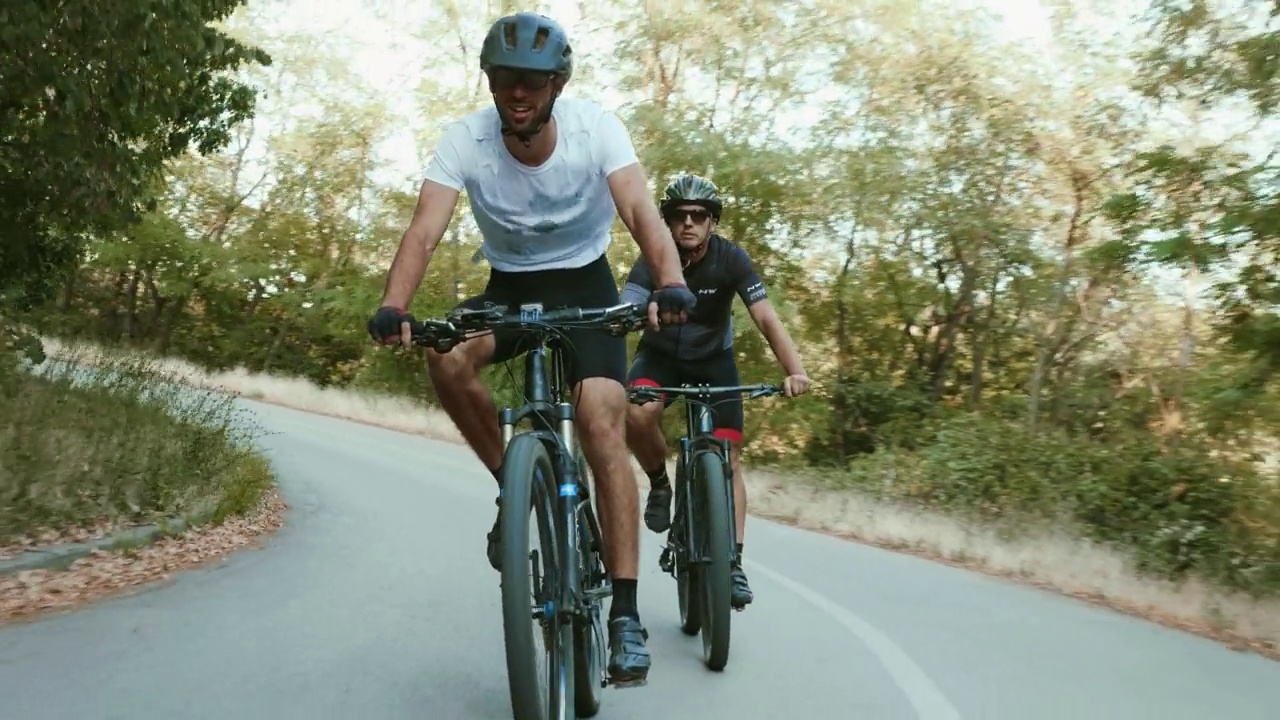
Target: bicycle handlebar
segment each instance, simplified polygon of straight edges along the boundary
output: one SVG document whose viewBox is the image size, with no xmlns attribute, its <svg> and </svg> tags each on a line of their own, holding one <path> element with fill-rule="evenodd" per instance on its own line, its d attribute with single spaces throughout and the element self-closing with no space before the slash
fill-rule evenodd
<svg viewBox="0 0 1280 720">
<path fill-rule="evenodd" d="M 467 338 L 470 333 L 500 329 L 540 331 L 570 327 L 595 327 L 614 335 L 622 335 L 642 328 L 647 320 L 647 308 L 643 305 L 626 303 L 600 308 L 571 307 L 545 311 L 541 303 L 525 303 L 512 313 L 507 306 L 495 306 L 479 309 L 461 309 L 453 311 L 443 319 L 430 319 L 410 323 L 412 340 L 415 345 L 430 347 L 444 353 Z"/>
<path fill-rule="evenodd" d="M 754 384 L 752 385 L 716 386 L 700 385 L 685 385 L 676 387 L 650 386 L 632 386 L 627 388 L 628 401 L 634 404 L 642 404 L 663 399 L 662 396 L 668 394 L 691 398 L 708 399 L 713 395 L 732 393 L 747 393 L 750 399 L 785 393 L 783 386 L 775 384 Z"/>
</svg>

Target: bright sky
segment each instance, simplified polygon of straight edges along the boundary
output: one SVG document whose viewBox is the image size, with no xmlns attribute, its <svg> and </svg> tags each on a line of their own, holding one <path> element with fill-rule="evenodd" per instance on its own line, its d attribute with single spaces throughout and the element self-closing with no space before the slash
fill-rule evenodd
<svg viewBox="0 0 1280 720">
<path fill-rule="evenodd" d="M 271 19 L 258 24 L 290 33 L 300 32 L 320 38 L 337 53 L 350 59 L 350 68 L 383 94 L 398 114 L 408 120 L 413 116 L 414 92 L 422 77 L 423 49 L 428 37 L 453 49 L 458 41 L 447 28 L 432 36 L 432 25 L 438 26 L 442 2 L 436 0 L 248 0 L 254 14 L 264 13 Z M 1045 45 L 1050 36 L 1049 14 L 1038 0 L 956 0 L 959 6 L 968 8 L 987 7 L 1003 16 L 1002 35 L 1009 40 Z M 566 28 L 580 63 L 592 63 L 593 59 L 606 57 L 611 51 L 612 33 L 584 22 L 579 0 L 544 0 L 531 7 L 554 18 Z M 380 178 L 401 184 L 416 176 L 422 158 L 411 128 L 407 127 L 386 146 L 388 164 Z M 593 94 L 612 109 L 622 104 L 626 97 L 607 87 L 594 87 Z M 487 23 L 476 23 L 469 43 L 478 46 Z M 448 71 L 455 74 L 457 66 L 453 65 Z"/>
<path fill-rule="evenodd" d="M 349 68 L 382 94 L 403 122 L 396 134 L 381 148 L 386 163 L 375 179 L 414 193 L 426 150 L 419 139 L 424 131 L 433 137 L 435 128 L 424 128 L 422 120 L 414 117 L 417 88 L 425 75 L 449 85 L 461 84 L 456 61 L 432 75 L 423 60 L 428 41 L 456 49 L 458 41 L 449 24 L 441 22 L 443 0 L 249 0 L 251 12 L 260 18 L 254 24 L 267 32 L 304 33 L 348 62 Z M 1003 18 L 996 34 L 1002 41 L 1030 45 L 1058 67 L 1074 68 L 1070 47 L 1058 48 L 1053 44 L 1049 9 L 1039 0 L 954 0 L 961 8 L 986 8 Z M 567 29 L 580 65 L 594 65 L 611 53 L 612 31 L 594 26 L 582 16 L 582 0 L 545 0 L 530 7 L 556 19 Z M 472 59 L 489 21 L 476 15 L 475 6 L 496 8 L 502 3 L 479 0 L 457 0 L 470 22 L 471 31 L 466 39 Z M 1080 7 L 1106 6 L 1111 11 L 1138 9 L 1142 0 L 1072 0 Z M 597 82 L 591 93 L 613 109 L 624 103 L 625 96 Z M 1113 21 L 1096 15 L 1093 21 L 1099 33 L 1109 33 L 1118 29 Z M 822 97 L 811 97 L 815 104 L 824 101 Z"/>
</svg>

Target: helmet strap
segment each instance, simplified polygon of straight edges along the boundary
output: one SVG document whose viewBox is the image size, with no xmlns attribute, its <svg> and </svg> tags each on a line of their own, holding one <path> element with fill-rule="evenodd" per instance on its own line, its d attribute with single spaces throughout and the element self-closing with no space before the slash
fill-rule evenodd
<svg viewBox="0 0 1280 720">
<path fill-rule="evenodd" d="M 557 90 L 553 94 L 544 111 L 533 123 L 530 129 L 523 131 L 516 131 L 510 128 L 500 112 L 501 130 L 502 135 L 515 137 L 523 146 L 529 147 L 534 137 L 538 135 L 551 120 L 555 102 L 561 91 Z M 495 106 L 497 101 L 494 96 Z"/>
<path fill-rule="evenodd" d="M 686 268 L 694 262 L 698 261 L 705 255 L 706 251 L 709 246 L 710 234 L 696 247 L 688 250 L 677 243 L 677 251 L 682 263 L 682 269 Z"/>
</svg>

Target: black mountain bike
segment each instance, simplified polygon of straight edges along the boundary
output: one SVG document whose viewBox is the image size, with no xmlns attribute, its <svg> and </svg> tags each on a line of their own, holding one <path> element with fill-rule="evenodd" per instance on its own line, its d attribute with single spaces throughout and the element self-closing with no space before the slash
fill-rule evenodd
<svg viewBox="0 0 1280 720">
<path fill-rule="evenodd" d="M 502 598 L 507 667 L 514 720 L 571 720 L 596 716 L 601 704 L 601 689 L 608 686 L 606 640 L 600 606 L 613 593 L 604 562 L 603 538 L 590 498 L 588 468 L 576 441 L 574 408 L 565 374 L 564 353 L 570 350 L 560 330 L 571 327 L 600 329 L 618 336 L 642 328 L 645 321 L 645 306 L 628 304 L 599 309 L 570 308 L 544 312 L 541 304 L 524 304 L 513 314 L 505 307 L 454 311 L 444 320 L 429 320 L 413 324 L 414 343 L 443 353 L 477 333 L 511 328 L 529 333 L 535 341 L 524 354 L 525 405 L 517 409 L 503 407 L 498 412 L 504 446 L 501 498 Z M 541 551 L 530 548 L 532 512 Z M 546 652 L 536 651 L 534 621 Z M 529 419 L 532 428 L 516 434 L 516 424 Z"/>
<path fill-rule="evenodd" d="M 663 396 L 678 396 L 685 400 L 687 434 L 680 438 L 674 486 L 675 507 L 666 545 L 659 560 L 660 567 L 676 579 L 682 631 L 689 636 L 701 632 L 705 666 L 719 672 L 727 665 L 730 643 L 731 567 L 736 558 L 736 528 L 729 441 L 714 437 L 711 410 L 713 396 L 728 393 L 745 393 L 754 398 L 784 393 L 782 386 L 758 384 L 731 386 L 628 387 L 628 400 L 636 405 L 665 400 Z"/>
</svg>

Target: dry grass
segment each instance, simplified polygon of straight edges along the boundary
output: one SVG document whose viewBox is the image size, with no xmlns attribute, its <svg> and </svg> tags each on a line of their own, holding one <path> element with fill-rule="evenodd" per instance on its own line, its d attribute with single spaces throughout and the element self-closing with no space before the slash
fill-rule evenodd
<svg viewBox="0 0 1280 720">
<path fill-rule="evenodd" d="M 139 358 L 82 356 L 60 347 L 63 363 L 54 362 L 23 372 L 0 375 L 4 400 L 0 416 L 0 560 L 32 548 L 101 538 L 119 530 L 184 515 L 197 526 L 143 548 L 134 546 L 95 552 L 60 570 L 27 571 L 0 576 L 0 625 L 74 607 L 167 577 L 171 572 L 204 563 L 251 544 L 282 525 L 284 504 L 274 490 L 270 463 L 252 447 L 253 425 L 240 421 L 234 398 L 226 393 L 200 391 L 165 375 L 163 368 Z"/>
<path fill-rule="evenodd" d="M 1049 531 L 1009 540 L 989 529 L 971 526 L 949 517 L 880 501 L 850 490 L 822 489 L 802 480 L 762 469 L 748 470 L 749 497 L 752 514 L 886 548 L 907 552 L 1059 592 L 1280 659 L 1280 602 L 1227 593 L 1196 581 L 1175 584 L 1140 577 L 1123 557 L 1109 549 Z M 444 414 L 401 399 L 337 389 L 322 389 L 300 379 L 258 375 L 240 371 L 209 374 L 179 360 L 164 360 L 166 370 L 198 387 L 224 389 L 252 399 L 457 443 L 461 437 Z M 52 357 L 65 353 L 67 348 L 48 340 L 45 348 Z"/>
<path fill-rule="evenodd" d="M 250 426 L 236 417 L 242 413 L 228 394 L 195 390 L 171 381 L 146 362 L 117 358 L 100 364 L 93 375 L 68 363 L 48 363 L 35 374 L 17 373 L 4 380 L 5 409 L 0 415 L 0 546 L 102 531 L 113 526 L 140 524 L 180 515 L 210 514 L 218 519 L 250 508 L 270 483 L 250 467 L 256 455 Z"/>
<path fill-rule="evenodd" d="M 5 380 L 5 404 L 0 413 L 0 544 L 21 543 L 60 532 L 60 537 L 190 514 L 212 514 L 217 519 L 249 509 L 269 484 L 250 466 L 255 456 L 251 426 L 238 419 L 240 412 L 227 393 L 200 391 L 165 378 L 151 363 L 118 358 L 100 362 L 93 377 L 69 363 L 47 363 L 34 374 L 18 373 Z"/>
</svg>

